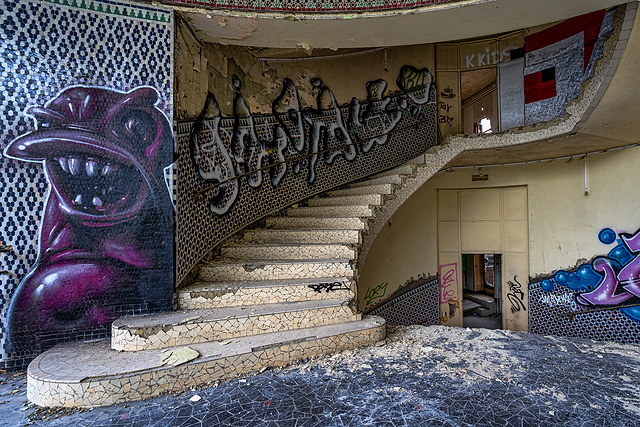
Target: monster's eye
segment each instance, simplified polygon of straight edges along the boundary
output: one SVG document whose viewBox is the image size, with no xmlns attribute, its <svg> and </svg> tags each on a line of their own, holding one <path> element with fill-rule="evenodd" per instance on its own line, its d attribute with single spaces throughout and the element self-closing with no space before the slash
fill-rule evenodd
<svg viewBox="0 0 640 427">
<path fill-rule="evenodd" d="M 129 110 L 115 117 L 112 123 L 111 130 L 114 135 L 120 140 L 128 143 L 135 147 L 138 147 L 143 149 L 154 142 L 158 133 L 158 124 L 153 116 L 147 112 L 142 110 Z"/>
</svg>

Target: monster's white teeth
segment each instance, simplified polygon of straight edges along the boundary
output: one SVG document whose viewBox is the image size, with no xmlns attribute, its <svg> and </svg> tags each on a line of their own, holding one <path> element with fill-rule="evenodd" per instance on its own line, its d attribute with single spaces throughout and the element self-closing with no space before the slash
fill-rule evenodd
<svg viewBox="0 0 640 427">
<path fill-rule="evenodd" d="M 68 159 L 68 164 L 69 172 L 73 175 L 78 175 L 80 170 L 80 162 L 78 158 L 73 158 L 73 157 Z"/>
<path fill-rule="evenodd" d="M 106 175 L 110 174 L 114 170 L 112 166 L 113 165 L 107 164 L 102 169 L 102 175 Z"/>
<path fill-rule="evenodd" d="M 92 201 L 93 205 L 96 207 L 102 207 L 103 205 L 103 204 L 102 200 L 98 197 L 94 197 Z"/>
<path fill-rule="evenodd" d="M 97 162 L 92 160 L 88 160 L 85 165 L 85 169 L 88 176 L 90 177 L 94 176 L 97 172 Z"/>
<path fill-rule="evenodd" d="M 74 200 L 73 203 L 76 204 L 82 204 L 82 197 L 79 193 Z"/>
<path fill-rule="evenodd" d="M 68 173 L 69 171 L 67 164 L 67 160 L 64 158 L 59 158 L 58 161 L 60 165 L 63 170 L 64 171 Z"/>
</svg>

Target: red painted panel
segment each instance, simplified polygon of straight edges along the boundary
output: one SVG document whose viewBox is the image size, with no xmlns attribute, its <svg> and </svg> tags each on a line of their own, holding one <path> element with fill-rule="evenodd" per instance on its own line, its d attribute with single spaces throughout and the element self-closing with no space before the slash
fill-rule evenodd
<svg viewBox="0 0 640 427">
<path fill-rule="evenodd" d="M 541 71 L 524 76 L 524 92 L 525 104 L 551 98 L 556 96 L 556 79 L 544 82 L 541 82 Z"/>
<path fill-rule="evenodd" d="M 542 31 L 530 35 L 525 38 L 525 51 L 529 53 L 570 37 L 584 31 L 584 69 L 586 69 L 592 54 L 594 46 L 601 28 L 605 13 L 605 9 L 569 19 L 561 23 Z"/>
</svg>

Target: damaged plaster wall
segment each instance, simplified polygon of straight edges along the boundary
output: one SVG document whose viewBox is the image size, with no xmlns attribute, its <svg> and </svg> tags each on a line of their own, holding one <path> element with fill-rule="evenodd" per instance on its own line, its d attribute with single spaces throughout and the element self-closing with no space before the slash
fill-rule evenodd
<svg viewBox="0 0 640 427">
<path fill-rule="evenodd" d="M 295 85 L 303 108 L 316 107 L 317 89 L 311 83 L 311 79 L 318 78 L 334 93 L 339 104 L 346 105 L 354 97 L 360 100 L 366 99 L 366 83 L 379 79 L 387 80 L 389 91 L 397 90 L 395 83 L 399 70 L 405 65 L 434 70 L 434 44 L 396 47 L 385 49 L 358 50 L 352 49 L 283 49 L 255 48 L 205 43 L 200 43 L 182 22 L 177 22 L 176 59 L 176 85 L 175 112 L 177 121 L 194 119 L 202 112 L 208 90 L 216 96 L 222 116 L 232 116 L 233 98 L 232 75 L 236 75 L 241 80 L 243 97 L 253 114 L 272 114 L 272 101 L 281 93 L 284 78 L 290 78 Z M 335 59 L 305 59 L 319 56 L 335 56 Z M 262 61 L 257 58 L 279 58 L 279 61 Z M 366 53 L 354 54 L 361 51 Z"/>
</svg>

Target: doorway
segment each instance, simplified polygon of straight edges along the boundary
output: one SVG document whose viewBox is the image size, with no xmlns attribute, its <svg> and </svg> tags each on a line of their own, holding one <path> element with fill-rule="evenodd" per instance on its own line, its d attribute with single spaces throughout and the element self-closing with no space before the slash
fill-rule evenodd
<svg viewBox="0 0 640 427">
<path fill-rule="evenodd" d="M 502 302 L 501 298 L 502 292 L 501 272 L 502 258 L 500 254 L 486 253 L 484 254 L 462 254 L 462 265 L 463 297 L 462 301 L 463 313 L 463 327 L 494 329 L 502 329 Z"/>
</svg>

